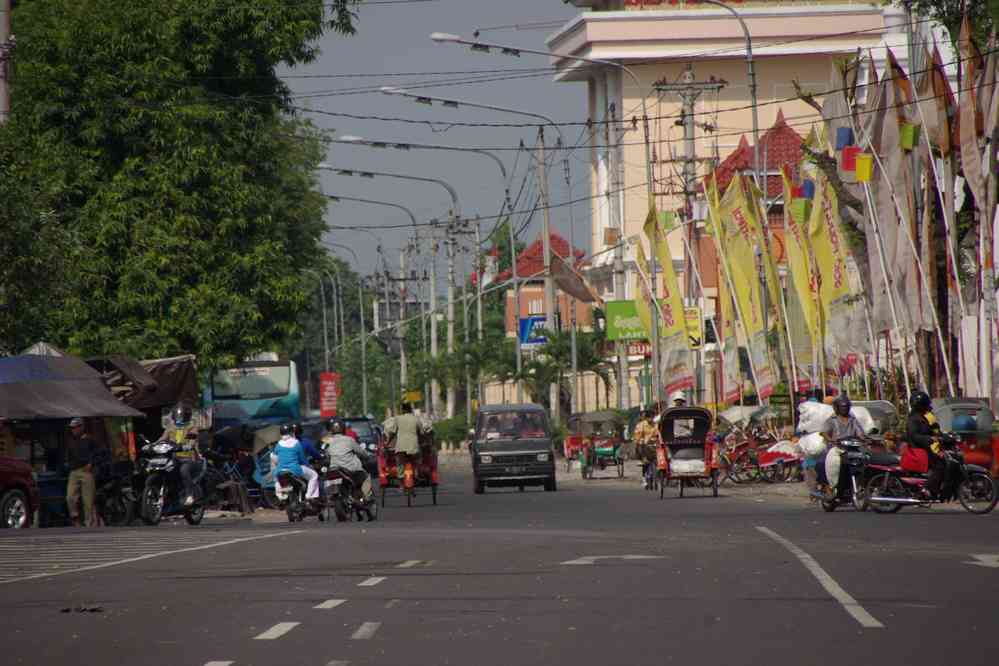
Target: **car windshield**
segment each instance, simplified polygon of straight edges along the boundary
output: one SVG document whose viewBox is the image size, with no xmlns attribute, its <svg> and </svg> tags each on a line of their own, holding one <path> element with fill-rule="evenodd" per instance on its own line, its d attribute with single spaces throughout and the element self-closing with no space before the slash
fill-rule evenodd
<svg viewBox="0 0 999 666">
<path fill-rule="evenodd" d="M 499 412 L 480 415 L 476 435 L 477 439 L 505 439 L 538 438 L 547 436 L 547 425 L 544 413 L 531 411 L 532 412 Z"/>
<path fill-rule="evenodd" d="M 220 370 L 213 375 L 212 382 L 212 391 L 214 399 L 256 399 L 285 396 L 289 393 L 290 379 L 291 374 L 289 365 L 282 366 L 262 366 L 242 367 Z"/>
<path fill-rule="evenodd" d="M 346 425 L 351 429 L 362 439 L 372 439 L 375 435 L 370 421 L 365 419 L 366 420 L 350 420 L 346 421 Z"/>
</svg>

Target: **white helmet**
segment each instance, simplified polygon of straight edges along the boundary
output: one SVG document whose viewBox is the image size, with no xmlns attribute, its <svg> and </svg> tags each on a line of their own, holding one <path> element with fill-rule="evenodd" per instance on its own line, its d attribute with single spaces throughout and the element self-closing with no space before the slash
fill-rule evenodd
<svg viewBox="0 0 999 666">
<path fill-rule="evenodd" d="M 675 391 L 671 396 L 671 400 L 674 404 L 678 401 L 686 405 L 686 397 L 682 391 Z"/>
</svg>

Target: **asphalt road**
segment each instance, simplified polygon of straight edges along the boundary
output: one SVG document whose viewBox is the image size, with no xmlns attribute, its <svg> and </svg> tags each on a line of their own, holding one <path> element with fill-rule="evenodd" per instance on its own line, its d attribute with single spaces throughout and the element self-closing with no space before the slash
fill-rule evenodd
<svg viewBox="0 0 999 666">
<path fill-rule="evenodd" d="M 659 499 L 639 489 L 632 469 L 627 480 L 562 478 L 558 492 L 493 490 L 475 497 L 467 469 L 448 469 L 438 507 L 424 495 L 413 509 L 392 498 L 376 524 L 248 523 L 90 531 L 63 529 L 0 534 L 0 609 L 4 622 L 2 664 L 127 664 L 193 666 L 609 664 L 891 664 L 996 663 L 995 637 L 999 628 L 999 515 L 981 517 L 950 510 L 905 510 L 891 517 L 843 510 L 829 515 L 797 498 L 725 490 L 717 500 L 696 490 L 691 497 Z"/>
</svg>

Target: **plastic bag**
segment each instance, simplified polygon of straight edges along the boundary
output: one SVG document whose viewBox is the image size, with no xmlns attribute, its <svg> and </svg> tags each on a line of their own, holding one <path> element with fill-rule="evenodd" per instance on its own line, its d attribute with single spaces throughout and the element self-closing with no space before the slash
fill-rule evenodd
<svg viewBox="0 0 999 666">
<path fill-rule="evenodd" d="M 704 460 L 675 460 L 670 463 L 671 473 L 679 475 L 702 475 L 706 473 L 706 466 Z"/>
<path fill-rule="evenodd" d="M 823 455 L 827 448 L 824 438 L 818 433 L 812 433 L 799 439 L 797 445 L 799 449 L 805 457 L 815 457 Z"/>
<path fill-rule="evenodd" d="M 831 405 L 815 402 L 805 402 L 798 405 L 799 416 L 798 431 L 804 433 L 808 434 L 821 432 L 829 418 L 834 415 L 834 411 Z"/>
</svg>

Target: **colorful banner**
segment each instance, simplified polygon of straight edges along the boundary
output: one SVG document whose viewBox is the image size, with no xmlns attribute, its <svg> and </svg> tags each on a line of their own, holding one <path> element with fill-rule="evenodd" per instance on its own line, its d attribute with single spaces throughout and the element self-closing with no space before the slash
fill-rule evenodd
<svg viewBox="0 0 999 666">
<path fill-rule="evenodd" d="M 847 269 L 848 249 L 841 231 L 837 196 L 831 184 L 824 177 L 819 177 L 812 211 L 807 228 L 808 241 L 811 245 L 815 271 L 818 277 L 818 288 L 823 339 L 830 337 L 841 339 L 848 337 L 842 329 L 843 324 L 850 319 L 851 309 L 850 303 L 852 294 Z"/>
<path fill-rule="evenodd" d="M 620 301 L 608 301 L 605 308 L 606 328 L 606 338 L 611 341 L 632 340 L 648 340 L 648 333 L 643 326 L 634 300 L 622 300 Z"/>
<path fill-rule="evenodd" d="M 775 378 L 767 348 L 765 315 L 762 302 L 762 292 L 756 268 L 756 258 L 755 249 L 757 242 L 750 219 L 756 206 L 745 198 L 741 176 L 735 176 L 714 213 L 716 238 L 722 263 L 727 267 L 728 275 L 735 296 L 736 308 L 747 338 L 759 397 L 764 401 L 773 393 Z"/>
<path fill-rule="evenodd" d="M 321 418 L 329 418 L 337 415 L 338 404 L 338 400 L 341 393 L 340 382 L 341 377 L 339 373 L 325 372 L 319 374 L 319 391 L 320 413 Z"/>
<path fill-rule="evenodd" d="M 720 321 L 719 334 L 721 338 L 722 372 L 721 392 L 723 401 L 728 404 L 739 400 L 742 390 L 742 375 L 739 362 L 738 343 L 735 325 L 736 321 L 731 292 L 723 274 L 718 279 L 718 294 Z M 724 270 L 719 266 L 719 273 Z"/>
<path fill-rule="evenodd" d="M 807 225 L 804 206 L 793 206 L 792 184 L 788 173 L 785 169 L 782 173 L 784 192 L 784 215 L 787 262 L 792 284 L 796 293 L 809 335 L 813 341 L 821 338 L 819 326 L 820 318 L 817 285 L 813 270 L 813 262 L 806 232 Z"/>
</svg>

